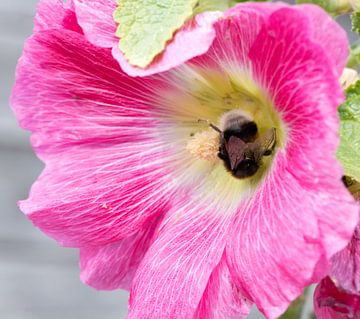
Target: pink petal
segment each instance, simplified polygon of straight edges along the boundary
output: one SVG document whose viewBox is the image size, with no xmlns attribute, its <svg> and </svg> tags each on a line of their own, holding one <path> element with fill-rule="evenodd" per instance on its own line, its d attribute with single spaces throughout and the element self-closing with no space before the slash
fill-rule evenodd
<svg viewBox="0 0 360 319">
<path fill-rule="evenodd" d="M 237 319 L 246 318 L 250 311 L 251 307 L 251 303 L 246 298 L 242 296 L 241 292 L 237 286 L 233 282 L 233 280 L 226 263 L 226 257 L 223 256 L 220 262 L 211 275 L 208 284 L 201 300 L 198 306 L 194 319 L 216 319 L 220 318 L 233 319 Z"/>
<path fill-rule="evenodd" d="M 195 199 L 190 200 L 186 197 L 179 199 L 179 203 L 172 208 L 159 231 L 158 236 L 146 254 L 134 278 L 130 298 L 130 309 L 128 319 L 142 318 L 153 319 L 192 319 L 205 290 L 212 272 L 221 260 L 227 238 L 227 233 L 232 214 L 230 210 L 217 215 L 216 211 L 222 209 L 221 200 L 214 198 L 212 202 L 208 197 L 199 192 Z"/>
<path fill-rule="evenodd" d="M 335 154 L 338 143 L 338 122 L 337 107 L 343 100 L 342 91 L 338 83 L 338 78 L 335 61 L 329 61 L 325 49 L 312 42 L 313 38 L 306 16 L 302 11 L 282 8 L 270 17 L 269 26 L 260 33 L 250 52 L 255 74 L 273 96 L 274 105 L 282 115 L 284 121 L 287 125 L 288 137 L 286 148 L 287 155 L 286 160 L 291 168 L 291 174 L 296 178 L 303 188 L 312 192 L 328 190 L 327 198 L 339 194 L 337 200 L 344 196 L 344 201 L 349 203 L 349 194 L 344 192 L 340 181 L 342 171 L 335 158 Z M 327 244 L 325 257 L 328 258 L 342 247 L 343 242 L 338 240 L 338 235 L 334 229 L 332 223 L 341 214 L 331 217 L 325 212 L 320 212 L 316 214 L 320 223 L 319 227 Z M 345 233 L 352 222 L 357 219 L 357 210 L 355 202 L 351 199 L 353 203 L 351 211 L 352 217 L 345 229 Z M 331 188 L 323 185 L 331 185 L 337 178 L 339 182 Z M 315 7 L 309 6 L 308 11 Z"/>
<path fill-rule="evenodd" d="M 343 291 L 336 287 L 329 277 L 322 280 L 316 289 L 314 297 L 314 306 L 315 312 L 317 319 L 360 319 L 360 296 L 357 294 L 350 294 Z"/>
<path fill-rule="evenodd" d="M 153 152 L 151 157 L 141 152 L 140 148 L 133 153 L 126 152 L 121 146 L 114 147 L 105 145 L 93 146 L 79 145 L 79 148 L 67 148 L 62 154 L 47 155 L 46 160 L 46 168 L 33 186 L 28 200 L 20 202 L 20 209 L 27 214 L 34 224 L 51 237 L 55 239 L 63 245 L 77 247 L 105 244 L 134 234 L 167 209 L 167 204 L 175 191 L 169 187 L 167 177 L 169 173 L 164 162 L 157 160 L 161 158 L 166 158 L 170 156 L 163 152 Z M 147 154 L 153 145 L 149 145 Z"/>
<path fill-rule="evenodd" d="M 155 229 L 158 222 L 153 222 L 148 228 L 143 230 L 132 236 L 124 239 L 120 241 L 103 246 L 96 247 L 90 246 L 84 248 L 80 248 L 80 256 L 81 280 L 85 283 L 99 290 L 111 290 L 120 288 L 129 290 L 135 273 L 148 248 L 151 244 Z"/>
<path fill-rule="evenodd" d="M 141 82 L 131 78 L 119 70 L 108 49 L 97 48 L 86 41 L 82 35 L 65 30 L 52 30 L 37 34 L 26 43 L 23 56 L 20 61 L 17 71 L 17 79 L 14 89 L 12 103 L 18 119 L 24 128 L 35 131 L 34 142 L 43 151 L 57 147 L 58 143 L 67 144 L 92 143 L 94 138 L 98 141 L 113 143 L 115 137 L 124 141 L 131 142 L 135 139 L 143 140 L 148 138 L 149 130 L 154 129 L 153 116 L 149 111 L 155 111 L 149 98 L 154 95 L 152 88 L 162 85 L 156 81 L 148 79 Z M 135 135 L 133 129 L 135 124 L 142 128 Z"/>
<path fill-rule="evenodd" d="M 211 59 L 219 63 L 226 61 L 233 61 L 239 66 L 248 66 L 249 59 L 248 55 L 249 51 L 261 28 L 264 24 L 269 13 L 254 9 L 251 4 L 246 3 L 237 6 L 225 13 L 225 19 L 218 22 L 215 26 L 216 32 L 217 34 L 212 46 L 209 50 L 208 54 L 199 57 L 199 60 L 205 59 L 205 61 L 199 64 L 211 65 Z"/>
<path fill-rule="evenodd" d="M 233 234 L 228 243 L 227 250 L 229 261 L 229 265 L 237 285 L 245 291 L 267 318 L 276 318 L 287 308 L 288 304 L 300 294 L 304 288 L 312 282 L 313 272 L 318 262 L 325 252 L 333 253 L 346 245 L 357 218 L 354 214 L 354 206 L 345 189 L 330 184 L 328 190 L 325 185 L 322 191 L 307 192 L 293 175 L 291 168 L 287 166 L 285 158 L 278 158 L 276 167 L 271 175 L 253 198 L 243 205 L 233 229 Z M 322 231 L 321 222 L 317 215 L 323 215 L 332 226 L 332 237 L 338 239 L 335 243 L 327 238 Z M 319 202 L 317 198 L 326 198 L 325 203 Z M 342 207 L 341 214 L 338 207 Z M 329 189 L 333 190 L 332 194 Z"/>
<path fill-rule="evenodd" d="M 250 54 L 254 75 L 270 93 L 277 109 L 287 126 L 287 139 L 286 150 L 288 158 L 295 164 L 297 169 L 293 172 L 304 187 L 309 189 L 316 188 L 320 179 L 332 181 L 335 175 L 329 175 L 328 171 L 333 171 L 334 162 L 327 159 L 335 159 L 335 153 L 338 142 L 337 130 L 338 126 L 337 107 L 343 100 L 343 93 L 338 83 L 338 79 L 333 61 L 329 61 L 324 49 L 317 44 L 312 42 L 312 37 L 305 14 L 298 10 L 283 8 L 272 14 L 268 26 L 263 28 L 253 45 Z M 341 175 L 340 169 L 337 165 L 335 174 Z"/>
<path fill-rule="evenodd" d="M 80 25 L 89 41 L 95 45 L 105 48 L 110 48 L 118 44 L 119 40 L 115 35 L 117 27 L 113 18 L 113 14 L 117 6 L 115 0 L 74 0 L 76 16 Z"/>
<path fill-rule="evenodd" d="M 252 2 L 246 2 L 235 6 L 224 13 L 224 18 L 215 24 L 217 35 L 207 54 L 199 57 L 199 60 L 204 59 L 208 64 L 215 59 L 215 61 L 230 61 L 234 60 L 238 63 L 244 64 L 245 67 L 249 67 L 248 54 L 251 47 L 260 30 L 267 21 L 271 14 L 283 8 L 287 8 L 304 13 L 302 20 L 307 21 L 308 34 L 312 41 L 325 49 L 323 53 L 327 54 L 332 63 L 334 63 L 338 73 L 340 75 L 347 60 L 348 52 L 348 46 L 347 37 L 344 30 L 321 8 L 310 4 L 294 6 L 290 6 L 285 3 L 279 2 L 264 3 Z M 231 41 L 224 41 L 224 39 L 229 39 L 230 36 Z M 326 31 L 331 29 L 331 32 Z"/>
<path fill-rule="evenodd" d="M 288 8 L 282 8 L 271 15 L 267 25 L 264 25 L 249 52 L 254 75 L 270 93 L 278 110 L 287 126 L 287 143 L 284 150 L 279 152 L 271 174 L 257 193 L 239 212 L 239 217 L 228 245 L 230 268 L 238 286 L 242 287 L 268 318 L 275 318 L 283 312 L 291 301 L 301 293 L 304 287 L 314 280 L 314 272 L 321 262 L 325 268 L 330 257 L 346 245 L 357 222 L 357 206 L 341 182 L 342 171 L 336 160 L 335 153 L 338 142 L 337 132 L 338 124 L 336 106 L 342 101 L 342 95 L 334 68 L 336 63 L 331 63 L 323 48 L 312 42 L 307 17 L 300 11 Z"/>
<path fill-rule="evenodd" d="M 214 26 L 216 32 L 216 36 L 212 44 L 207 53 L 192 59 L 189 63 L 202 67 L 213 68 L 222 70 L 224 63 L 230 63 L 231 67 L 247 69 L 251 68 L 249 58 L 249 52 L 262 27 L 264 26 L 269 16 L 273 11 L 287 5 L 282 3 L 270 3 L 272 4 L 247 2 L 239 4 L 225 12 L 223 19 L 220 19 Z"/>
<path fill-rule="evenodd" d="M 331 260 L 331 276 L 337 283 L 341 288 L 351 293 L 356 294 L 360 294 L 360 226 L 357 226 L 351 241 L 346 248 L 335 255 L 333 257 Z"/>
<path fill-rule="evenodd" d="M 174 170 L 165 164 L 171 161 L 170 148 L 158 139 L 158 130 L 150 111 L 153 107 L 146 99 L 155 82 L 136 82 L 119 71 L 108 50 L 93 47 L 79 33 L 63 30 L 37 33 L 27 44 L 17 71 L 17 79 L 12 98 L 13 108 L 23 127 L 33 131 L 32 142 L 38 154 L 46 163 L 46 168 L 37 182 L 33 186 L 29 199 L 21 203 L 21 208 L 38 227 L 64 245 L 75 247 L 113 242 L 136 233 L 155 216 L 162 214 L 173 191 L 169 186 L 168 179 L 169 170 Z"/>
<path fill-rule="evenodd" d="M 41 31 L 55 28 L 60 29 L 65 29 L 72 30 L 81 33 L 83 32 L 77 22 L 77 19 L 74 12 L 71 4 L 64 3 L 64 0 L 41 0 L 37 6 L 37 11 L 35 19 L 34 32 L 38 32 Z"/>
<path fill-rule="evenodd" d="M 311 22 L 309 25 L 312 36 L 312 40 L 325 47 L 325 52 L 328 56 L 328 58 L 334 61 L 338 76 L 340 77 L 346 64 L 349 50 L 349 45 L 347 39 L 347 35 L 344 29 L 339 24 L 335 23 L 333 18 L 326 13 L 323 9 L 318 6 L 309 4 L 297 6 L 297 9 L 305 13 Z"/>
</svg>

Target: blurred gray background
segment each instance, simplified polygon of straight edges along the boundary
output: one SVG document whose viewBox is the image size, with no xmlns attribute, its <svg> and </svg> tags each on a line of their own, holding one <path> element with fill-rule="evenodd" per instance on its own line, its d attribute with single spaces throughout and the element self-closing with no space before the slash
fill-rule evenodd
<svg viewBox="0 0 360 319">
<path fill-rule="evenodd" d="M 29 145 L 29 135 L 18 127 L 14 117 L 8 105 L 8 101 L 14 79 L 16 63 L 21 54 L 24 41 L 31 33 L 37 0 L 0 0 L 0 203 L 1 207 L 0 230 L 0 319 L 9 319 L 120 319 L 126 317 L 128 293 L 122 291 L 110 292 L 98 292 L 82 284 L 79 279 L 78 258 L 77 250 L 65 249 L 60 247 L 53 241 L 45 236 L 28 221 L 17 208 L 16 203 L 19 199 L 25 199 L 31 185 L 41 171 L 43 165 L 35 156 Z M 349 30 L 349 20 L 345 18 L 340 21 Z M 254 319 L 262 317 L 254 311 L 250 317 Z"/>
</svg>

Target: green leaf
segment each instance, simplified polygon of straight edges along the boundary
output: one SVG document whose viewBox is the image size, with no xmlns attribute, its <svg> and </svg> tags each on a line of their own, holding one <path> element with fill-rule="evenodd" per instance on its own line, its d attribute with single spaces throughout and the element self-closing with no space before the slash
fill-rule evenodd
<svg viewBox="0 0 360 319">
<path fill-rule="evenodd" d="M 296 3 L 300 3 L 298 4 L 305 3 L 310 3 L 315 4 L 321 7 L 327 11 L 329 11 L 331 7 L 330 5 L 330 1 L 326 0 L 296 0 Z"/>
<path fill-rule="evenodd" d="M 198 0 L 163 0 L 159 1 L 155 0 L 117 0 L 118 6 L 114 14 L 115 21 L 119 24 L 116 35 L 120 38 L 119 47 L 131 64 L 141 67 L 145 67 L 151 63 L 155 56 L 164 50 L 167 41 L 171 39 L 175 31 L 181 27 L 188 18 L 192 16 L 193 9 Z"/>
<path fill-rule="evenodd" d="M 347 99 L 339 108 L 339 113 L 341 122 L 340 129 L 340 145 L 337 152 L 337 156 L 345 170 L 345 174 L 357 180 L 360 180 L 360 81 L 357 81 L 355 84 L 347 89 Z"/>
<path fill-rule="evenodd" d="M 296 0 L 296 3 L 300 4 L 303 3 L 310 3 L 315 4 L 321 7 L 329 13 L 333 15 L 334 16 L 340 15 L 348 12 L 352 9 L 349 1 L 329 0 Z"/>
<path fill-rule="evenodd" d="M 305 297 L 305 293 L 299 297 L 291 303 L 287 310 L 279 319 L 292 319 L 299 318 L 301 317 L 302 309 L 303 309 L 306 298 Z"/>
<path fill-rule="evenodd" d="M 229 0 L 199 0 L 194 10 L 194 14 L 196 14 L 207 11 L 224 11 L 231 7 L 237 3 L 237 1 Z"/>
<path fill-rule="evenodd" d="M 247 0 L 198 0 L 197 4 L 194 10 L 194 13 L 197 14 L 201 12 L 210 11 L 224 11 L 232 7 L 238 3 L 245 2 L 249 1 Z M 252 0 L 255 2 L 264 2 L 269 1 L 271 0 Z"/>
<path fill-rule="evenodd" d="M 360 33 L 360 11 L 356 11 L 358 12 L 354 12 L 351 16 L 352 24 L 352 30 L 358 33 L 359 35 Z"/>
<path fill-rule="evenodd" d="M 347 65 L 348 68 L 351 68 L 356 69 L 360 64 L 360 41 L 358 41 L 351 45 L 350 49 L 350 53 Z"/>
</svg>

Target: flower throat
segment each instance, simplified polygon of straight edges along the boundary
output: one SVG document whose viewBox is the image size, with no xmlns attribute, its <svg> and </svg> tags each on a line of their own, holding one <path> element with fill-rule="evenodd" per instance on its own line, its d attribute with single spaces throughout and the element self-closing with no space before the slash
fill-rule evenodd
<svg viewBox="0 0 360 319">
<path fill-rule="evenodd" d="M 193 103 L 187 101 L 183 103 L 188 110 L 187 115 L 191 113 L 199 115 L 193 122 L 198 124 L 192 126 L 187 142 L 186 149 L 197 158 L 215 163 L 222 163 L 226 171 L 238 179 L 244 179 L 251 178 L 255 181 L 261 179 L 264 174 L 270 167 L 277 149 L 284 145 L 285 131 L 280 115 L 276 112 L 272 102 L 262 87 L 255 82 L 249 72 L 243 70 L 233 71 L 224 70 L 224 72 L 199 70 L 191 73 L 191 77 L 187 78 L 189 95 L 193 97 Z M 209 126 L 207 130 L 203 125 Z"/>
</svg>

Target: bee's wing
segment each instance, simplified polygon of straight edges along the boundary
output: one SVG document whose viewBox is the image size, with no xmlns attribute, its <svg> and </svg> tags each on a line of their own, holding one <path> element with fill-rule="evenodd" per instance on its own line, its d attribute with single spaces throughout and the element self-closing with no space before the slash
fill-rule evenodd
<svg viewBox="0 0 360 319">
<path fill-rule="evenodd" d="M 231 170 L 234 170 L 237 166 L 244 158 L 244 152 L 246 148 L 246 143 L 239 138 L 235 136 L 231 136 L 229 140 L 226 145 L 226 147 L 229 157 L 231 168 Z"/>
<path fill-rule="evenodd" d="M 262 156 L 266 155 L 266 152 L 271 152 L 267 155 L 270 155 L 275 146 L 276 142 L 276 129 L 274 128 L 270 128 L 272 129 L 269 129 L 253 143 L 254 156 L 256 160 L 260 160 Z"/>
</svg>

